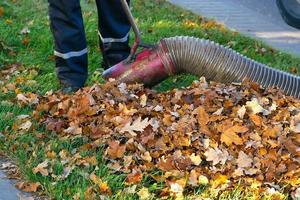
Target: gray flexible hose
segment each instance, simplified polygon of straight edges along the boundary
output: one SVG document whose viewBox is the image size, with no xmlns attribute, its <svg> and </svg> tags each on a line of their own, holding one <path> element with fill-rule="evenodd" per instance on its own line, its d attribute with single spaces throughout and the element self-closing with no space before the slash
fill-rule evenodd
<svg viewBox="0 0 300 200">
<path fill-rule="evenodd" d="M 191 37 L 179 36 L 160 40 L 166 48 L 166 50 L 161 50 L 172 62 L 175 68 L 176 73 L 185 72 L 199 76 L 203 76 L 210 80 L 218 81 L 223 83 L 240 82 L 247 80 L 259 83 L 265 88 L 275 86 L 279 88 L 287 95 L 293 96 L 300 99 L 300 77 L 295 75 L 290 74 L 257 62 L 242 55 L 233 50 L 207 40 Z"/>
</svg>

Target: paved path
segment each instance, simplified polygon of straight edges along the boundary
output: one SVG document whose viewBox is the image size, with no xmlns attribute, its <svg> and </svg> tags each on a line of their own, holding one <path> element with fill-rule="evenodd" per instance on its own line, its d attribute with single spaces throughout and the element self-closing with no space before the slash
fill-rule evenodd
<svg viewBox="0 0 300 200">
<path fill-rule="evenodd" d="M 262 40 L 273 47 L 280 50 L 291 53 L 300 57 L 300 31 L 286 24 L 281 17 L 278 9 L 276 5 L 276 0 L 167 0 L 170 2 L 193 12 L 209 18 L 213 18 L 229 27 L 242 33 Z"/>
<path fill-rule="evenodd" d="M 19 190 L 15 187 L 15 182 L 17 181 L 7 179 L 4 170 L 1 170 L 0 168 L 0 200 L 25 200 L 34 199 L 32 198 L 28 198 L 31 197 L 31 194 L 28 194 L 23 192 Z M 0 156 L 0 167 L 2 167 L 2 164 L 5 163 Z"/>
<path fill-rule="evenodd" d="M 4 173 L 1 170 L 0 173 L 0 200 L 15 200 L 19 199 L 18 197 L 18 193 L 20 193 L 14 186 L 11 181 L 5 178 L 6 177 Z"/>
</svg>

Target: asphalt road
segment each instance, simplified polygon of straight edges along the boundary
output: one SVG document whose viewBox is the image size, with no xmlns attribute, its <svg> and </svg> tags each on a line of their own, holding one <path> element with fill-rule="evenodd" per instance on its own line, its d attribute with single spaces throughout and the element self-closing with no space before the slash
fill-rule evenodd
<svg viewBox="0 0 300 200">
<path fill-rule="evenodd" d="M 206 17 L 215 19 L 220 22 L 225 24 L 227 27 L 263 41 L 276 49 L 296 55 L 300 57 L 300 30 L 294 28 L 286 24 L 283 20 L 276 5 L 276 0 L 183 0 L 168 0 L 172 3 Z"/>
</svg>

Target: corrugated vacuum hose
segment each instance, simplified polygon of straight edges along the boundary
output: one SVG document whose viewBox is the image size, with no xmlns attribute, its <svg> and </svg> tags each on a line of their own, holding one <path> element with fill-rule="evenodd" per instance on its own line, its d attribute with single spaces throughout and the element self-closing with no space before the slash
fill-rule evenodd
<svg viewBox="0 0 300 200">
<path fill-rule="evenodd" d="M 287 95 L 293 96 L 300 99 L 300 77 L 287 73 L 257 62 L 242 55 L 231 49 L 215 43 L 211 41 L 192 37 L 179 36 L 170 38 L 162 39 L 154 49 L 146 50 L 147 52 L 140 53 L 148 56 L 142 56 L 132 63 L 121 63 L 104 72 L 104 77 L 109 78 L 109 77 L 116 78 L 125 82 L 139 82 L 148 85 L 153 85 L 163 80 L 171 75 L 182 73 L 188 73 L 196 75 L 200 77 L 203 76 L 207 79 L 224 83 L 241 82 L 246 80 L 256 82 L 265 87 L 277 86 Z"/>
</svg>

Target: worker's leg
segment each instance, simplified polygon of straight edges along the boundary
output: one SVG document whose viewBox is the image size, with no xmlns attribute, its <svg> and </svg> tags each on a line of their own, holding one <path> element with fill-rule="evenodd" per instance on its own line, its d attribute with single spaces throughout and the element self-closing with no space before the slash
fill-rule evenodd
<svg viewBox="0 0 300 200">
<path fill-rule="evenodd" d="M 82 87 L 87 77 L 87 49 L 84 29 L 81 10 L 80 4 L 80 0 L 48 0 L 49 4 L 49 13 L 51 25 L 51 29 L 54 37 L 55 43 L 55 49 L 54 53 L 56 58 L 56 70 L 58 78 L 64 87 L 68 85 L 72 87 Z"/>
<path fill-rule="evenodd" d="M 122 6 L 120 0 L 96 0 L 98 10 L 99 20 L 99 32 L 98 30 L 100 41 L 100 47 L 103 55 L 104 67 L 107 68 L 127 58 L 130 52 L 130 48 L 128 44 L 130 27 L 131 27 L 129 22 L 124 11 L 123 12 Z"/>
</svg>

